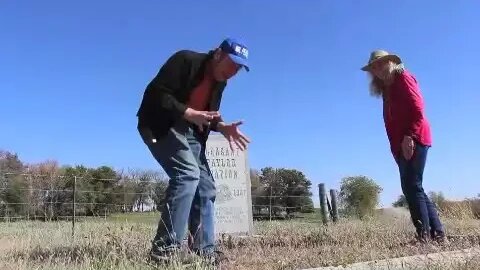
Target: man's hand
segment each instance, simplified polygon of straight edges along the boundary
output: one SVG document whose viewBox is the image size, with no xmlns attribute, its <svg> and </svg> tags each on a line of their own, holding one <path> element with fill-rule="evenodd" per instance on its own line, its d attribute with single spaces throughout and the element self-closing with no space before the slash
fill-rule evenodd
<svg viewBox="0 0 480 270">
<path fill-rule="evenodd" d="M 220 118 L 220 113 L 216 111 L 199 111 L 189 108 L 188 107 L 184 114 L 184 118 L 188 121 L 198 126 L 200 131 L 203 132 L 203 125 L 209 125 L 211 121 L 217 118 Z"/>
<path fill-rule="evenodd" d="M 414 152 L 415 146 L 415 144 L 411 136 L 404 136 L 402 143 L 402 151 L 403 155 L 406 160 L 410 160 L 412 157 Z"/>
<path fill-rule="evenodd" d="M 243 134 L 239 129 L 238 126 L 244 123 L 242 121 L 238 121 L 230 124 L 226 124 L 222 122 L 219 123 L 217 128 L 219 132 L 223 134 L 223 135 L 229 142 L 231 150 L 234 151 L 233 143 L 235 143 L 242 151 L 246 149 L 247 145 L 247 143 L 250 143 L 250 139 Z"/>
</svg>

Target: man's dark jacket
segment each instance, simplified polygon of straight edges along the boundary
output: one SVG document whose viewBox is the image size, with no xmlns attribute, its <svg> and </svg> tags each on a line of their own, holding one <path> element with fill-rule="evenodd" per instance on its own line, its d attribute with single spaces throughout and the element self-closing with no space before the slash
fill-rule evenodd
<svg viewBox="0 0 480 270">
<path fill-rule="evenodd" d="M 161 68 L 157 74 L 147 86 L 139 109 L 137 113 L 138 119 L 138 128 L 141 129 L 147 128 L 151 130 L 153 136 L 158 139 L 167 134 L 169 130 L 178 120 L 182 119 L 187 106 L 186 105 L 189 100 L 190 94 L 195 87 L 201 82 L 204 76 L 206 65 L 213 56 L 213 51 L 206 53 L 200 53 L 188 50 L 182 50 L 173 54 Z M 218 111 L 220 107 L 221 99 L 223 91 L 226 86 L 226 82 L 218 82 L 211 87 L 213 87 L 207 110 L 210 111 Z M 205 142 L 211 129 L 215 131 L 217 122 L 212 122 L 210 127 L 204 127 L 203 138 Z"/>
</svg>

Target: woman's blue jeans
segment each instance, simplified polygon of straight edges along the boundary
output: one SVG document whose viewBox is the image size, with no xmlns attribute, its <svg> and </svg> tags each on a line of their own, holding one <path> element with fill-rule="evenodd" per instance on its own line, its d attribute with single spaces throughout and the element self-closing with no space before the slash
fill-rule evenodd
<svg viewBox="0 0 480 270">
<path fill-rule="evenodd" d="M 444 229 L 439 217 L 435 206 L 424 191 L 423 186 L 423 175 L 429 147 L 418 143 L 416 143 L 414 154 L 410 160 L 407 160 L 402 156 L 396 158 L 399 169 L 401 181 L 401 185 L 403 193 L 406 198 L 410 212 L 412 221 L 420 237 L 426 237 L 429 232 L 431 237 L 438 235 L 444 235 Z"/>
</svg>

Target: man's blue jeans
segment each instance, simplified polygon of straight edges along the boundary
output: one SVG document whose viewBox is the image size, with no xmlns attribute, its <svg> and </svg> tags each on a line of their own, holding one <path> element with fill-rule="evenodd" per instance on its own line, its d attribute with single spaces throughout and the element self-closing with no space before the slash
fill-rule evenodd
<svg viewBox="0 0 480 270">
<path fill-rule="evenodd" d="M 168 250 L 172 248 L 179 248 L 186 236 L 188 230 L 193 241 L 191 248 L 196 252 L 203 253 L 209 253 L 214 251 L 215 238 L 214 233 L 214 205 L 216 192 L 215 185 L 205 154 L 205 144 L 199 135 L 187 121 L 180 121 L 176 126 L 171 128 L 167 135 L 153 142 L 146 132 L 140 131 L 142 138 L 152 154 L 170 178 L 166 192 L 165 203 L 161 212 L 161 218 L 158 225 L 157 232 L 153 240 L 153 246 L 163 250 Z"/>
<path fill-rule="evenodd" d="M 403 156 L 397 158 L 397 162 L 400 174 L 402 191 L 406 198 L 410 212 L 412 221 L 420 237 L 426 237 L 429 232 L 431 237 L 438 235 L 444 235 L 444 229 L 440 220 L 435 206 L 424 191 L 423 186 L 423 174 L 427 158 L 427 155 L 429 147 L 416 143 L 414 154 L 410 160 L 406 160 Z"/>
</svg>

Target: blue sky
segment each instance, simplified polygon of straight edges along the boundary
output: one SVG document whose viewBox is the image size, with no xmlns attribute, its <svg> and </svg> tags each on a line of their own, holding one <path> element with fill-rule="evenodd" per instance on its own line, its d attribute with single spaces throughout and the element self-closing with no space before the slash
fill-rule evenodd
<svg viewBox="0 0 480 270">
<path fill-rule="evenodd" d="M 180 49 L 206 51 L 216 46 L 227 36 L 242 38 L 250 48 L 251 73 L 242 72 L 230 81 L 223 98 L 221 112 L 226 120 L 246 120 L 242 130 L 253 140 L 249 150 L 251 167 L 258 169 L 267 166 L 295 168 L 303 171 L 315 186 L 321 181 L 329 188 L 338 188 L 342 177 L 360 174 L 370 176 L 384 188 L 380 203 L 388 206 L 401 192 L 397 168 L 391 156 L 383 125 L 380 100 L 369 97 L 367 75 L 358 69 L 366 62 L 371 51 L 380 48 L 398 53 L 418 79 L 426 102 L 426 112 L 432 126 L 434 144 L 429 154 L 425 175 L 425 190 L 443 191 L 448 198 L 458 199 L 480 193 L 479 168 L 480 131 L 478 107 L 480 96 L 478 89 L 478 71 L 480 40 L 478 25 L 480 2 L 475 1 L 236 1 L 196 1 L 36 1 L 17 0 L 0 2 L 0 88 L 1 94 L 0 119 L 0 148 L 17 152 L 22 160 L 32 163 L 54 158 L 63 164 L 109 165 L 118 168 L 160 169 L 137 135 L 135 115 L 145 87 L 169 55 Z"/>
</svg>

